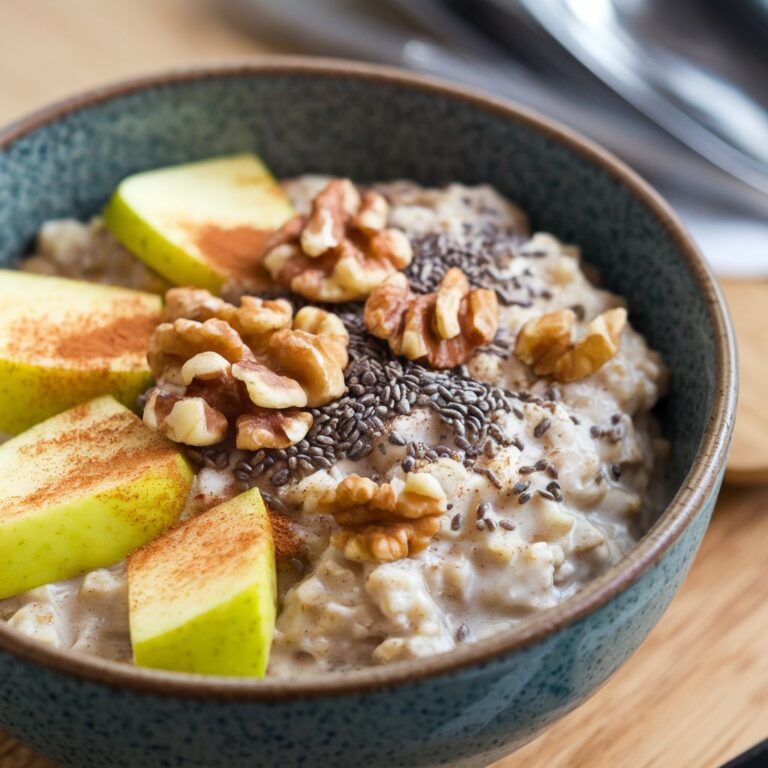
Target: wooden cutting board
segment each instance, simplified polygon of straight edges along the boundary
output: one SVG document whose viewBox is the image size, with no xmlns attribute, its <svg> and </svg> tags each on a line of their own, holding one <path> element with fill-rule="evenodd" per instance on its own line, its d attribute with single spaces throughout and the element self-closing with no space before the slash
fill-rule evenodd
<svg viewBox="0 0 768 768">
<path fill-rule="evenodd" d="M 739 398 L 733 448 L 726 475 L 726 481 L 739 484 L 754 483 L 768 483 L 768 404 L 765 399 L 768 394 L 768 280 L 723 280 L 721 283 L 731 310 L 739 350 L 740 380 Z"/>
</svg>

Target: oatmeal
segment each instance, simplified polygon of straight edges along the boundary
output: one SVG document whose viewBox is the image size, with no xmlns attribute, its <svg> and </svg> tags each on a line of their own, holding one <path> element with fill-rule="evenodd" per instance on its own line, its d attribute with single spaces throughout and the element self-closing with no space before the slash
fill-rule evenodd
<svg viewBox="0 0 768 768">
<path fill-rule="evenodd" d="M 664 363 L 632 327 L 621 298 L 596 287 L 585 275 L 578 249 L 544 233 L 529 233 L 526 215 L 491 188 L 454 185 L 430 190 L 406 181 L 374 185 L 361 193 L 351 184 L 320 177 L 303 177 L 282 183 L 299 217 L 282 225 L 270 242 L 262 263 L 273 283 L 269 291 L 253 298 L 244 280 L 227 281 L 220 298 L 200 289 L 173 289 L 149 353 L 155 385 L 142 404 L 146 424 L 181 444 L 199 469 L 182 516 L 186 520 L 249 487 L 258 486 L 273 518 L 277 547 L 278 615 L 267 675 L 286 676 L 305 670 L 344 670 L 440 653 L 480 640 L 563 601 L 627 553 L 657 511 L 651 489 L 666 445 L 650 412 L 665 389 Z M 0 602 L 0 617 L 43 642 L 123 661 L 131 660 L 125 568 L 121 563 Z M 88 224 L 49 222 L 40 233 L 36 255 L 21 268 L 163 291 L 163 281 L 119 246 L 97 220 Z"/>
<path fill-rule="evenodd" d="M 151 270 L 118 243 L 100 219 L 96 218 L 86 223 L 71 219 L 51 220 L 42 225 L 36 239 L 33 254 L 22 262 L 21 268 L 32 273 L 74 278 L 101 283 L 118 285 L 158 293 L 164 292 L 170 285 L 163 278 Z"/>
</svg>

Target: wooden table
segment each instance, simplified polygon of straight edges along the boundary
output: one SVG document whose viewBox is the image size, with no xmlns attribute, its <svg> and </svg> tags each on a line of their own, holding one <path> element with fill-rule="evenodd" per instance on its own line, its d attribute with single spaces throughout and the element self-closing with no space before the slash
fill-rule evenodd
<svg viewBox="0 0 768 768">
<path fill-rule="evenodd" d="M 678 598 L 638 652 L 596 696 L 537 740 L 493 768 L 655 768 L 659 766 L 713 768 L 768 735 L 768 572 L 764 551 L 768 537 L 768 487 L 725 489 L 699 556 Z M 234 57 L 275 48 L 247 35 L 216 12 L 220 2 L 200 0 L 4 0 L 0 5 L 0 123 L 6 122 L 46 102 L 93 85 L 154 70 Z M 753 302 L 745 313 L 744 285 L 730 284 L 725 288 L 739 300 L 734 302 L 739 328 L 757 351 L 768 352 L 758 317 L 767 318 L 766 304 L 751 291 Z M 51 764 L 11 739 L 0 735 L 0 767 L 5 768 L 50 768 Z M 748 440 L 756 441 L 768 431 L 755 428 L 755 420 L 767 417 L 751 397 Z M 764 367 L 768 354 L 758 356 Z"/>
</svg>

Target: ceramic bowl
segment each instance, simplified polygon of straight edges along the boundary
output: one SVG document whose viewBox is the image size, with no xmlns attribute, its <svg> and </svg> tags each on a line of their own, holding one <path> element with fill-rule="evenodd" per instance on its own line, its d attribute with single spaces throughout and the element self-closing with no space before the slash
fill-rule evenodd
<svg viewBox="0 0 768 768">
<path fill-rule="evenodd" d="M 280 177 L 310 172 L 347 175 L 359 180 L 408 178 L 433 185 L 452 180 L 491 183 L 530 212 L 534 226 L 581 245 L 585 259 L 600 268 L 605 285 L 628 298 L 632 323 L 663 353 L 671 371 L 671 391 L 659 414 L 671 444 L 665 510 L 631 554 L 567 601 L 491 638 L 447 654 L 350 673 L 282 680 L 204 678 L 144 670 L 44 647 L 0 625 L 0 726 L 62 764 L 80 766 L 205 766 L 365 766 L 371 768 L 486 765 L 523 744 L 594 692 L 634 651 L 662 615 L 688 571 L 708 523 L 723 473 L 733 420 L 736 376 L 734 344 L 722 298 L 712 275 L 674 214 L 651 188 L 611 155 L 566 129 L 515 106 L 396 71 L 348 63 L 273 58 L 242 66 L 168 74 L 113 86 L 54 105 L 6 129 L 0 137 L 0 260 L 8 266 L 24 252 L 43 220 L 65 216 L 86 217 L 98 210 L 120 178 L 139 170 L 247 149 L 257 150 Z"/>
</svg>

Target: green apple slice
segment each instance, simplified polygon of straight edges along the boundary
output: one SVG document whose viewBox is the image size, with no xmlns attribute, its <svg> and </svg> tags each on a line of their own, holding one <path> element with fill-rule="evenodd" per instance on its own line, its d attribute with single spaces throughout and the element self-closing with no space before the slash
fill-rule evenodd
<svg viewBox="0 0 768 768">
<path fill-rule="evenodd" d="M 229 276 L 249 276 L 255 257 L 262 252 L 267 236 L 293 215 L 293 210 L 285 194 L 261 160 L 252 154 L 240 154 L 149 171 L 130 176 L 120 183 L 103 213 L 106 225 L 124 246 L 158 272 L 177 285 L 193 285 L 217 292 Z"/>
<path fill-rule="evenodd" d="M 0 432 L 15 434 L 74 405 L 103 394 L 111 394 L 126 405 L 134 406 L 137 396 L 152 383 L 146 359 L 148 340 L 161 315 L 162 302 L 160 297 L 148 293 L 67 279 L 44 276 L 12 270 L 0 270 Z"/>
<path fill-rule="evenodd" d="M 276 616 L 276 582 L 274 545 L 270 520 L 258 489 L 254 488 L 212 509 L 174 529 L 131 555 L 128 565 L 131 638 L 135 665 L 182 672 L 235 676 L 263 676 L 267 665 Z"/>
<path fill-rule="evenodd" d="M 108 395 L 75 407 L 40 424 L 0 446 L 0 598 L 9 597 L 50 582 L 69 578 L 85 571 L 114 564 L 162 532 L 177 519 L 183 507 L 194 474 L 170 441 L 145 427 L 138 417 Z"/>
</svg>

